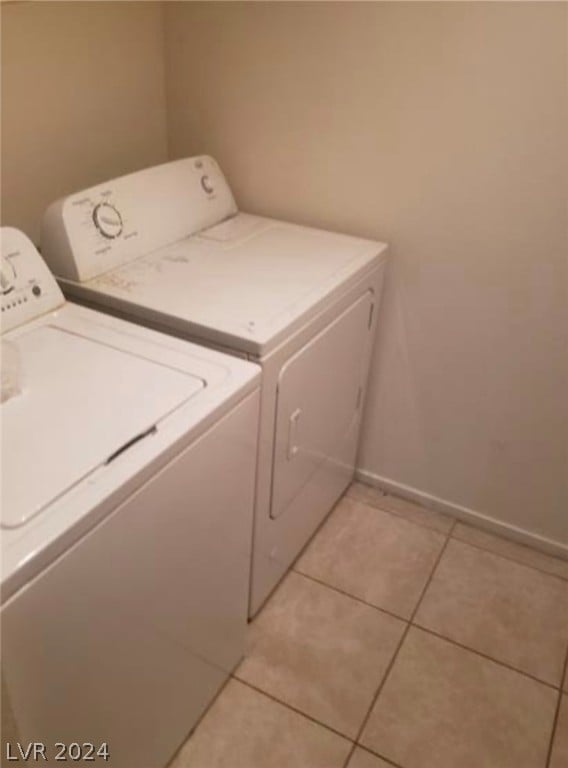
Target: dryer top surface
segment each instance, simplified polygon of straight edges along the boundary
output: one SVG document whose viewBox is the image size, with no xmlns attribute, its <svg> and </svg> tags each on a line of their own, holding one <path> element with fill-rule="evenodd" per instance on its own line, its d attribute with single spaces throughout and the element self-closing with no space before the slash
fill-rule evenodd
<svg viewBox="0 0 568 768">
<path fill-rule="evenodd" d="M 324 303 L 328 297 L 350 279 L 382 261 L 386 247 L 381 243 L 239 213 L 216 226 L 145 256 L 83 284 L 103 305 L 107 296 L 136 307 L 139 316 L 148 310 L 170 318 L 177 331 L 186 330 L 188 335 L 227 345 L 240 351 L 264 354 L 279 342 L 293 324 Z"/>
</svg>

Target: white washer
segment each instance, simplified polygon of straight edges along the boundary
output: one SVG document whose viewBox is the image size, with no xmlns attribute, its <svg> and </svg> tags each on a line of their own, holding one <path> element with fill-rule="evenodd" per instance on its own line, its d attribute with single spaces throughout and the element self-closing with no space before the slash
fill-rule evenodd
<svg viewBox="0 0 568 768">
<path fill-rule="evenodd" d="M 2 233 L 1 301 L 4 394 L 13 394 L 2 403 L 2 506 L 0 536 L 2 559 L 2 609 L 3 735 L 23 742 L 44 742 L 53 761 L 56 742 L 108 744 L 111 765 L 123 768 L 164 765 L 177 749 L 242 655 L 247 616 L 259 401 L 260 368 L 252 364 L 65 302 L 62 293 L 30 241 L 16 229 L 4 228 Z"/>
<path fill-rule="evenodd" d="M 152 327 L 254 360 L 263 367 L 250 612 L 253 616 L 353 477 L 362 411 L 387 249 L 382 243 L 291 224 L 238 212 L 232 193 L 217 163 L 208 156 L 180 160 L 110 181 L 54 203 L 45 214 L 42 230 L 42 250 L 65 293 L 77 300 Z"/>
</svg>

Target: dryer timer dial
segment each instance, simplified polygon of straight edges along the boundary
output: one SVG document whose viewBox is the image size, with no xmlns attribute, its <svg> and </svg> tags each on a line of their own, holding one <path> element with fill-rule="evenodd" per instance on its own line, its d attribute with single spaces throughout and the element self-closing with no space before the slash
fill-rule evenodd
<svg viewBox="0 0 568 768">
<path fill-rule="evenodd" d="M 92 214 L 94 224 L 101 235 L 108 239 L 113 239 L 117 237 L 122 233 L 123 225 L 121 214 L 115 206 L 107 202 L 96 204 Z"/>
</svg>

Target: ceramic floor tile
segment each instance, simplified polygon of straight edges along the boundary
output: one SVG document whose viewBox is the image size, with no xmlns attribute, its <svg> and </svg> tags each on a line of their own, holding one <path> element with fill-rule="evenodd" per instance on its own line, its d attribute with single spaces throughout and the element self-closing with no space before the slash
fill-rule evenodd
<svg viewBox="0 0 568 768">
<path fill-rule="evenodd" d="M 354 737 L 359 729 L 378 686 L 395 651 L 405 627 L 403 622 L 292 572 L 287 577 L 249 629 L 249 651 L 235 675 L 329 726 L 348 736 Z"/>
<path fill-rule="evenodd" d="M 455 521 L 449 516 L 399 497 L 386 494 L 377 504 L 378 507 L 411 521 L 425 526 L 446 534 L 450 531 Z"/>
<path fill-rule="evenodd" d="M 452 540 L 447 547 L 415 617 L 415 623 L 432 630 L 549 683 L 560 686 L 568 638 L 568 583 L 557 578 L 456 541 Z"/>
<path fill-rule="evenodd" d="M 413 522 L 443 533 L 448 533 L 452 527 L 454 521 L 451 517 L 398 497 L 385 493 L 380 490 L 359 482 L 354 482 L 347 491 L 346 496 L 397 515 Z"/>
<path fill-rule="evenodd" d="M 439 533 L 417 525 L 344 496 L 296 564 L 295 570 L 313 577 L 363 600 L 408 619 L 415 608 L 446 538 Z"/>
<path fill-rule="evenodd" d="M 371 748 L 405 768 L 544 768 L 557 701 L 557 691 L 516 672 L 415 628 L 411 628 L 371 714 L 361 740 L 362 744 Z"/>
<path fill-rule="evenodd" d="M 321 726 L 235 680 L 230 680 L 195 731 L 171 763 L 169 768 L 296 768 L 303 766 L 314 768 L 342 768 L 351 746 L 348 741 Z"/>
<path fill-rule="evenodd" d="M 354 752 L 349 761 L 347 768 L 392 768 L 392 765 L 361 748 L 357 747 Z"/>
<path fill-rule="evenodd" d="M 356 500 L 373 505 L 377 505 L 384 498 L 385 494 L 382 490 L 361 482 L 355 481 L 348 488 L 345 495 Z"/>
<path fill-rule="evenodd" d="M 511 559 L 568 580 L 568 561 L 549 556 L 534 549 L 472 527 L 459 523 L 455 528 L 452 535 L 455 538 Z"/>
<path fill-rule="evenodd" d="M 559 718 L 557 724 L 550 764 L 549 768 L 568 768 L 568 695 L 563 695 L 560 709 Z"/>
</svg>

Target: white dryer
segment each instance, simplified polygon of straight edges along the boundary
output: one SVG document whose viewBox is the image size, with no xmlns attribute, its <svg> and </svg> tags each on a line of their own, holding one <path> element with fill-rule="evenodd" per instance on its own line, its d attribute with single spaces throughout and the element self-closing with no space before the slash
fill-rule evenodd
<svg viewBox="0 0 568 768">
<path fill-rule="evenodd" d="M 250 608 L 253 616 L 327 514 L 353 477 L 361 417 L 387 250 L 382 243 L 305 227 L 239 212 L 228 185 L 217 163 L 208 156 L 178 160 L 105 183 L 53 203 L 44 215 L 41 249 L 66 294 L 78 301 L 161 330 L 260 362 L 263 372 Z"/>
<path fill-rule="evenodd" d="M 3 713 L 3 738 L 21 742 L 43 742 L 52 762 L 64 743 L 66 760 L 92 759 L 100 748 L 109 752 L 108 764 L 120 768 L 165 765 L 242 656 L 247 615 L 259 401 L 260 368 L 252 364 L 67 302 L 32 243 L 14 228 L 1 230 L 2 405 L 1 614 Z"/>
</svg>

